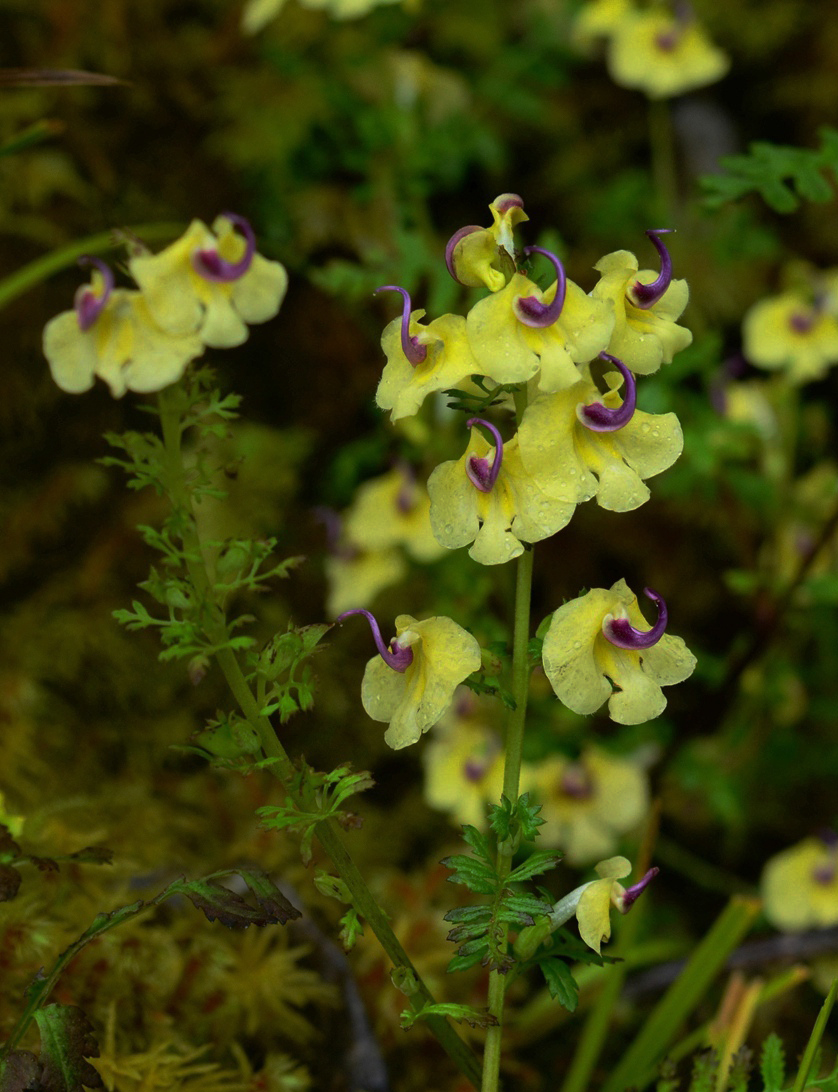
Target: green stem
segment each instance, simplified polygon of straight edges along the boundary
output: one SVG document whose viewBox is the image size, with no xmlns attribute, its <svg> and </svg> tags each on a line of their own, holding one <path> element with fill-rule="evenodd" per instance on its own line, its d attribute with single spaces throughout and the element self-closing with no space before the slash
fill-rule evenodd
<svg viewBox="0 0 838 1092">
<path fill-rule="evenodd" d="M 512 692 L 516 705 L 509 718 L 506 740 L 503 794 L 514 804 L 518 799 L 530 674 L 528 645 L 529 641 L 531 596 L 534 549 L 525 549 L 518 559 L 517 566 L 513 631 Z M 488 998 L 488 1012 L 498 1022 L 487 1030 L 483 1063 L 483 1079 L 480 1092 L 498 1092 L 502 1041 L 506 976 L 495 969 L 490 976 Z M 498 857 L 497 870 L 502 881 L 511 869 L 511 854 L 500 849 Z"/>
<path fill-rule="evenodd" d="M 673 126 L 669 104 L 666 100 L 650 100 L 648 112 L 652 174 L 655 191 L 653 205 L 656 211 L 666 220 L 665 227 L 674 226 L 678 212 L 677 177 Z"/>
<path fill-rule="evenodd" d="M 123 243 L 112 230 L 90 236 L 54 250 L 24 266 L 0 282 L 0 309 L 30 289 L 54 274 L 72 266 L 83 256 L 103 253 L 123 247 Z M 175 237 L 183 231 L 183 224 L 159 223 L 150 223 L 126 229 L 129 233 L 149 242 L 165 241 Z"/>
<path fill-rule="evenodd" d="M 212 583 L 206 568 L 192 509 L 190 493 L 183 466 L 181 443 L 183 431 L 182 418 L 185 402 L 182 388 L 176 385 L 159 393 L 160 418 L 166 455 L 167 489 L 174 508 L 183 513 L 181 533 L 190 579 L 208 611 L 207 631 L 212 644 L 223 644 L 227 634 L 222 611 L 211 601 Z M 417 983 L 417 991 L 409 1000 L 414 1010 L 436 1001 L 414 967 L 341 840 L 335 820 L 325 820 L 316 826 L 316 837 L 351 894 L 354 908 L 367 922 L 395 968 L 407 971 Z M 230 648 L 222 648 L 216 655 L 217 662 L 244 716 L 257 733 L 266 756 L 278 759 L 269 769 L 287 788 L 294 766 L 278 738 L 269 719 L 264 717 L 234 653 Z M 440 1043 L 464 1075 L 478 1088 L 480 1078 L 479 1064 L 472 1050 L 444 1018 L 435 1016 L 426 1021 Z"/>
</svg>

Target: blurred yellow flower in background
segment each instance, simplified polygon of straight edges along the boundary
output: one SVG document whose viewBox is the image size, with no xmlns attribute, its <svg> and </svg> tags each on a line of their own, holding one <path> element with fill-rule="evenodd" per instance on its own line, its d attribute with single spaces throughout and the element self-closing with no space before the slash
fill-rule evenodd
<svg viewBox="0 0 838 1092">
<path fill-rule="evenodd" d="M 448 813 L 453 822 L 485 829 L 487 825 L 488 804 L 498 804 L 503 788 L 504 754 L 500 735 L 491 725 L 494 703 L 480 701 L 470 692 L 464 689 L 456 695 L 452 708 L 435 727 L 423 751 L 423 762 L 425 771 L 424 797 L 430 807 Z"/>
<path fill-rule="evenodd" d="M 614 756 L 598 748 L 588 746 L 576 760 L 560 755 L 552 755 L 540 761 L 532 771 L 532 788 L 542 808 L 540 816 L 546 823 L 540 830 L 542 845 L 561 849 L 570 865 L 586 865 L 614 851 L 620 837 L 639 825 L 648 811 L 649 799 L 647 776 L 639 761 Z"/>
<path fill-rule="evenodd" d="M 796 287 L 780 294 L 757 302 L 746 313 L 743 320 L 743 351 L 750 363 L 767 370 L 782 370 L 791 382 L 801 384 L 822 378 L 831 366 L 838 361 L 838 319 L 827 295 L 817 298 L 802 287 Z"/>
<path fill-rule="evenodd" d="M 810 837 L 771 858 L 766 864 L 762 874 L 761 887 L 765 914 L 769 921 L 779 929 L 790 931 L 829 926 L 838 923 L 838 839 L 831 831 L 821 837 Z"/>
</svg>

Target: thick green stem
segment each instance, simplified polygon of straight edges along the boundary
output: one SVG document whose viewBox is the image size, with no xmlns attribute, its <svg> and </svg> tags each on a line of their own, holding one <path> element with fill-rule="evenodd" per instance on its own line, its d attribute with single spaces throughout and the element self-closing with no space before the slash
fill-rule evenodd
<svg viewBox="0 0 838 1092">
<path fill-rule="evenodd" d="M 20 268 L 0 282 L 0 309 L 33 287 L 54 274 L 72 266 L 82 256 L 100 254 L 123 247 L 123 243 L 112 230 L 81 239 L 52 251 Z M 182 232 L 183 224 L 151 223 L 136 226 L 125 230 L 145 241 L 156 242 L 172 239 Z"/>
<path fill-rule="evenodd" d="M 213 644 L 223 644 L 226 633 L 223 612 L 211 600 L 212 582 L 206 567 L 197 528 L 194 521 L 190 493 L 183 465 L 181 446 L 183 428 L 182 417 L 185 404 L 181 388 L 174 385 L 159 394 L 160 417 L 166 456 L 167 480 L 165 484 L 174 508 L 183 513 L 181 532 L 190 579 L 208 611 L 208 635 Z M 409 999 L 413 1009 L 420 1009 L 425 1003 L 434 1004 L 435 1000 L 410 960 L 341 840 L 335 820 L 325 820 L 316 827 L 317 839 L 350 892 L 355 910 L 365 919 L 396 969 L 407 972 L 417 989 Z M 293 764 L 278 738 L 269 719 L 260 713 L 260 707 L 231 648 L 222 648 L 216 655 L 217 662 L 244 716 L 257 733 L 266 756 L 278 759 L 269 769 L 287 788 L 294 770 Z M 480 1078 L 478 1061 L 470 1048 L 443 1017 L 431 1017 L 426 1022 L 440 1043 L 464 1075 L 478 1088 Z"/>
<path fill-rule="evenodd" d="M 518 799 L 530 674 L 528 645 L 529 641 L 531 594 L 534 550 L 526 549 L 517 562 L 513 633 L 512 692 L 516 705 L 510 716 L 507 728 L 503 793 L 513 804 Z M 484 1052 L 482 1092 L 498 1092 L 502 1042 L 504 1001 L 506 977 L 497 970 L 490 974 L 488 1010 L 498 1023 L 488 1028 Z M 511 856 L 502 847 L 498 857 L 497 869 L 502 880 L 511 869 Z"/>
</svg>

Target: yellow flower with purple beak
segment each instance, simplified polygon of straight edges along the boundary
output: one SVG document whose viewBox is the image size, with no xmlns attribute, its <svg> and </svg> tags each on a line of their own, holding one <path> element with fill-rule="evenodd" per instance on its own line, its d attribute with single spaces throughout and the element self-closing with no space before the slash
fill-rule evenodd
<svg viewBox="0 0 838 1092">
<path fill-rule="evenodd" d="M 821 837 L 810 837 L 771 858 L 765 866 L 761 880 L 761 892 L 766 916 L 771 923 L 782 930 L 793 931 L 830 926 L 838 923 L 838 837 L 831 831 L 825 831 Z"/>
<path fill-rule="evenodd" d="M 234 347 L 243 343 L 248 337 L 247 325 L 265 322 L 277 314 L 287 289 L 287 273 L 279 262 L 267 260 L 257 253 L 254 233 L 248 221 L 237 214 L 226 213 L 216 219 L 211 230 L 200 220 L 194 219 L 183 236 L 159 253 L 134 256 L 129 261 L 129 269 L 140 288 L 157 325 L 167 332 L 177 335 L 198 334 L 205 345 L 218 348 Z"/>
<path fill-rule="evenodd" d="M 660 254 L 662 271 L 658 274 L 651 270 L 640 271 L 635 255 L 627 251 L 617 251 L 603 257 L 594 267 L 602 276 L 590 295 L 595 299 L 612 302 L 614 309 L 615 325 L 607 349 L 610 354 L 629 361 L 634 374 L 650 374 L 658 370 L 662 363 L 670 363 L 676 353 L 692 343 L 692 332 L 675 324 L 690 299 L 686 281 L 673 279 L 671 257 L 659 235 L 668 233 L 670 229 L 649 229 L 646 233 Z"/>
<path fill-rule="evenodd" d="M 570 865 L 585 865 L 613 852 L 619 837 L 631 831 L 642 822 L 648 812 L 649 802 L 648 782 L 645 772 L 637 761 L 612 755 L 598 748 L 588 746 L 575 761 L 563 755 L 550 755 L 539 763 L 533 774 L 532 788 L 542 807 L 540 814 L 545 824 L 540 830 L 542 845 L 561 849 Z"/>
<path fill-rule="evenodd" d="M 611 933 L 610 911 L 612 906 L 625 915 L 659 871 L 657 867 L 650 868 L 639 882 L 626 889 L 618 881 L 631 873 L 631 864 L 625 857 L 618 856 L 599 862 L 594 868 L 600 878 L 581 885 L 557 902 L 549 915 L 521 931 L 513 946 L 520 959 L 529 959 L 552 933 L 576 915 L 581 939 L 599 955 L 602 944 L 610 939 Z"/>
<path fill-rule="evenodd" d="M 460 460 L 443 463 L 433 471 L 428 481 L 431 526 L 438 542 L 448 549 L 456 549 L 473 542 L 468 555 L 483 565 L 501 564 L 521 555 L 525 544 L 539 541 L 555 533 L 568 523 L 575 509 L 575 502 L 548 496 L 523 466 L 516 438 L 504 444 L 497 427 L 479 418 L 472 418 L 466 424 L 473 429 L 467 449 Z M 492 434 L 495 442 L 494 450 L 476 429 L 474 425 L 482 425 Z"/>
<path fill-rule="evenodd" d="M 543 642 L 543 667 L 554 691 L 563 704 L 576 713 L 584 715 L 595 713 L 607 700 L 611 719 L 622 724 L 642 723 L 660 715 L 667 704 L 660 687 L 684 681 L 693 671 L 697 661 L 681 639 L 667 634 L 668 612 L 663 598 L 648 587 L 643 593 L 658 606 L 658 618 L 653 626 L 648 624 L 639 609 L 636 597 L 622 579 L 608 589 L 594 589 L 566 603 L 554 613 Z"/>
<path fill-rule="evenodd" d="M 835 314 L 835 305 L 827 291 L 808 292 L 802 287 L 795 287 L 779 295 L 759 301 L 750 308 L 743 319 L 743 351 L 748 360 L 758 367 L 773 371 L 783 370 L 790 381 L 799 384 L 821 379 L 838 359 L 838 321 Z"/>
<path fill-rule="evenodd" d="M 405 289 L 397 286 L 383 286 L 376 291 L 399 291 L 403 297 L 403 314 L 385 328 L 381 342 L 387 361 L 375 395 L 379 408 L 391 411 L 392 422 L 416 414 L 428 394 L 454 387 L 468 376 L 479 372 L 479 367 L 472 355 L 466 335 L 466 320 L 461 316 L 446 314 L 424 326 L 419 323 L 425 314 L 424 310 L 411 310 L 410 296 Z"/>
<path fill-rule="evenodd" d="M 107 382 L 113 397 L 121 397 L 129 390 L 144 394 L 159 391 L 178 380 L 191 360 L 203 354 L 204 346 L 197 334 L 173 335 L 157 327 L 143 294 L 132 290 L 114 288 L 113 273 L 104 262 L 94 258 L 82 258 L 79 263 L 94 266 L 90 285 L 81 287 L 76 294 L 74 310 L 61 313 L 46 324 L 43 336 L 43 350 L 56 384 L 67 393 L 82 393 L 92 387 L 97 376 Z"/>
<path fill-rule="evenodd" d="M 373 720 L 389 722 L 384 741 L 394 749 L 400 749 L 417 742 L 420 736 L 440 720 L 452 703 L 456 688 L 482 664 L 480 648 L 475 638 L 450 618 L 436 617 L 420 621 L 407 614 L 396 617 L 396 636 L 385 646 L 376 619 L 368 610 L 354 609 L 343 613 L 336 621 L 341 622 L 350 615 L 362 614 L 368 619 L 379 654 L 368 662 L 362 684 L 362 705 Z"/>
<path fill-rule="evenodd" d="M 609 388 L 603 396 L 591 377 L 590 367 L 584 367 L 577 383 L 563 391 L 539 396 L 526 407 L 518 433 L 520 457 L 526 470 L 547 494 L 580 504 L 594 496 L 601 507 L 614 511 L 631 511 L 647 501 L 651 493 L 643 481 L 662 472 L 675 462 L 683 450 L 683 433 L 675 413 L 655 415 L 636 410 L 636 387 L 633 375 L 620 359 L 603 352 L 600 357 L 617 368 L 603 377 Z M 622 399 L 618 389 L 624 384 Z"/>
<path fill-rule="evenodd" d="M 579 378 L 578 364 L 588 362 L 608 346 L 614 327 L 614 307 L 608 300 L 589 297 L 565 275 L 563 265 L 556 256 L 540 247 L 526 247 L 524 255 L 542 254 L 553 264 L 556 274 L 555 282 L 543 292 L 524 274 L 516 272 L 504 289 L 474 304 L 466 320 L 469 344 L 482 374 L 500 384 L 526 382 L 538 374 L 537 389 L 547 392 L 562 390 L 574 384 Z"/>
<path fill-rule="evenodd" d="M 470 287 L 488 287 L 493 293 L 503 289 L 509 276 L 515 271 L 516 248 L 514 242 L 514 228 L 520 223 L 529 219 L 523 208 L 523 201 L 518 194 L 506 193 L 498 196 L 489 206 L 493 219 L 492 227 L 485 229 L 475 225 L 469 225 L 458 230 L 449 240 L 445 252 L 445 260 L 450 275 L 460 284 Z"/>
</svg>

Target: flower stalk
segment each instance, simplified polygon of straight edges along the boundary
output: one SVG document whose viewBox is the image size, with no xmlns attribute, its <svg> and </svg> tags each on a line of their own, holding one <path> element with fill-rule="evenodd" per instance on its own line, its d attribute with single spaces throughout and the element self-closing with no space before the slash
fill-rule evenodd
<svg viewBox="0 0 838 1092">
<path fill-rule="evenodd" d="M 183 417 L 187 403 L 182 386 L 176 384 L 160 391 L 158 401 L 165 456 L 165 486 L 173 508 L 180 515 L 179 526 L 189 577 L 200 600 L 207 609 L 206 632 L 214 644 L 223 644 L 227 635 L 222 609 L 211 601 L 211 581 L 204 561 L 182 457 Z M 341 839 L 334 819 L 319 822 L 315 830 L 316 837 L 349 891 L 356 911 L 368 923 L 394 967 L 414 975 L 418 988 L 409 1001 L 415 1010 L 435 1001 L 392 929 Z M 295 768 L 277 736 L 269 719 L 261 714 L 259 705 L 232 649 L 226 646 L 215 653 L 218 664 L 245 718 L 258 735 L 265 756 L 277 760 L 267 768 L 287 789 Z M 477 1087 L 479 1082 L 479 1066 L 473 1052 L 444 1017 L 433 1016 L 426 1023 L 462 1073 Z"/>
</svg>

